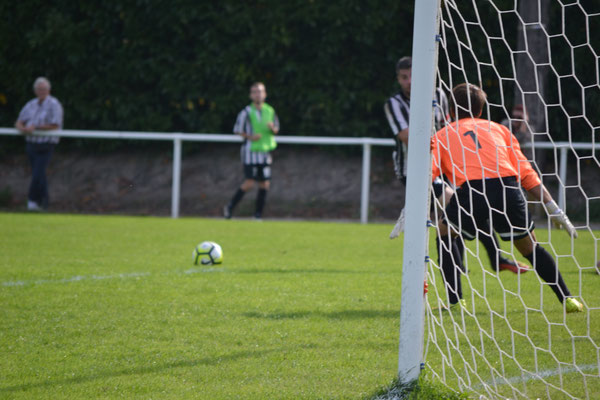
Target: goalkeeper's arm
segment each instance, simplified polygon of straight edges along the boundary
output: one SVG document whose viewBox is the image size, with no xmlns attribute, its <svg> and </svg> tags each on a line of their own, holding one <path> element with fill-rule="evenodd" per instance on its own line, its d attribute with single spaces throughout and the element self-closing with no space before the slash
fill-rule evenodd
<svg viewBox="0 0 600 400">
<path fill-rule="evenodd" d="M 565 213 L 559 207 L 543 184 L 540 184 L 527 191 L 534 199 L 543 203 L 549 216 L 554 223 L 560 227 L 566 230 L 571 237 L 576 238 L 578 235 L 575 228 Z"/>
</svg>

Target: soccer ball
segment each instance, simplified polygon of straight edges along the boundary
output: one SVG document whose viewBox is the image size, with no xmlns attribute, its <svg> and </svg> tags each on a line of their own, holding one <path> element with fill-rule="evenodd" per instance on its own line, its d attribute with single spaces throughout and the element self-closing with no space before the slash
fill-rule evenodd
<svg viewBox="0 0 600 400">
<path fill-rule="evenodd" d="M 195 265 L 198 265 L 199 261 L 203 265 L 221 264 L 223 260 L 223 252 L 221 247 L 217 243 L 209 241 L 204 241 L 196 246 L 193 252 L 193 260 Z"/>
</svg>

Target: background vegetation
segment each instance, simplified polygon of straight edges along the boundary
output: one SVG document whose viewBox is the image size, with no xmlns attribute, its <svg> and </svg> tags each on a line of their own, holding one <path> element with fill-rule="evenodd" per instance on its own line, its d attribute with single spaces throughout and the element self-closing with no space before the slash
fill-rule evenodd
<svg viewBox="0 0 600 400">
<path fill-rule="evenodd" d="M 54 85 L 53 91 L 65 107 L 65 126 L 72 128 L 199 132 L 230 132 L 237 112 L 248 102 L 248 85 L 259 79 L 266 83 L 272 103 L 280 115 L 286 134 L 364 136 L 388 135 L 381 104 L 394 88 L 394 65 L 397 58 L 410 52 L 412 31 L 412 2 L 390 1 L 248 1 L 200 2 L 179 0 L 167 1 L 152 0 L 101 2 L 62 0 L 51 2 L 28 0 L 20 2 L 3 2 L 0 8 L 1 15 L 10 15 L 13 23 L 0 26 L 0 40 L 4 45 L 0 74 L 8 78 L 2 92 L 0 126 L 12 126 L 20 108 L 32 96 L 31 83 L 37 75 L 47 75 Z"/>
<path fill-rule="evenodd" d="M 54 84 L 53 91 L 65 107 L 65 127 L 76 129 L 206 132 L 230 132 L 237 112 L 246 104 L 249 83 L 264 80 L 270 93 L 270 101 L 280 114 L 285 134 L 359 136 L 389 136 L 381 105 L 395 89 L 394 64 L 399 57 L 411 53 L 413 1 L 375 0 L 326 1 L 320 0 L 277 0 L 227 1 L 151 0 L 96 2 L 77 0 L 27 0 L 0 3 L 0 14 L 8 17 L 8 22 L 0 26 L 1 59 L 0 68 L 3 84 L 0 88 L 0 126 L 12 126 L 20 108 L 32 96 L 31 83 L 36 76 L 47 75 Z M 597 2 L 590 0 L 568 5 L 552 0 L 549 31 L 552 35 L 553 67 L 558 75 L 549 82 L 548 103 L 558 102 L 558 86 L 566 96 L 564 100 L 567 113 L 549 109 L 550 118 L 555 118 L 553 137 L 564 141 L 572 130 L 573 141 L 590 140 L 590 123 L 600 125 L 594 110 L 600 106 L 597 75 L 600 40 L 592 34 L 589 46 L 578 46 L 587 41 L 586 26 L 597 32 L 600 28 L 600 17 L 585 18 L 585 14 L 600 11 Z M 485 35 L 505 35 L 506 44 L 493 41 L 495 56 L 507 62 L 496 61 L 499 74 L 510 64 L 510 55 L 503 57 L 509 47 L 515 51 L 519 21 L 513 0 L 499 0 L 479 5 L 476 11 L 464 0 L 458 0 L 466 22 L 480 21 L 483 31 L 472 24 L 458 23 L 456 31 L 461 38 L 469 31 L 473 54 L 486 62 L 488 47 Z M 499 87 L 507 83 L 498 81 L 496 72 L 465 59 L 462 69 L 456 73 L 470 78 L 479 76 L 492 101 L 499 102 Z M 588 104 L 587 109 L 582 105 L 581 85 L 588 86 L 583 96 Z M 508 87 L 507 104 L 511 107 L 512 93 Z M 574 77 L 559 77 L 573 73 Z"/>
</svg>

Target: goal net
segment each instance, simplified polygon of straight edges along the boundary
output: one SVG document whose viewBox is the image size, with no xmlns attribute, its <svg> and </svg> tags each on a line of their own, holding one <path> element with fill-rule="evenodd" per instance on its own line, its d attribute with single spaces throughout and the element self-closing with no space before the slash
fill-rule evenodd
<svg viewBox="0 0 600 400">
<path fill-rule="evenodd" d="M 436 85 L 452 100 L 452 88 L 466 82 L 482 88 L 488 94 L 481 118 L 505 125 L 519 142 L 523 153 L 560 208 L 568 215 L 577 230 L 578 238 L 572 238 L 565 230 L 554 228 L 546 206 L 519 188 L 527 200 L 526 213 L 535 223 L 535 237 L 556 265 L 570 293 L 561 293 L 580 302 L 584 310 L 571 313 L 555 291 L 558 275 L 543 279 L 536 270 L 549 261 L 537 252 L 532 261 L 522 256 L 510 234 L 517 235 L 520 227 L 511 226 L 508 234 L 496 235 L 498 250 L 491 255 L 481 240 L 499 227 L 492 213 L 510 214 L 511 210 L 496 210 L 485 186 L 471 189 L 480 197 L 470 202 L 484 201 L 488 207 L 490 230 L 477 225 L 474 240 L 466 240 L 462 254 L 463 272 L 454 258 L 456 279 L 461 278 L 463 303 L 448 309 L 451 293 L 457 289 L 442 277 L 443 252 L 439 256 L 435 238 L 441 235 L 438 217 L 449 219 L 446 200 L 437 200 L 430 232 L 430 259 L 427 270 L 429 292 L 427 296 L 424 357 L 426 374 L 458 391 L 468 391 L 484 398 L 598 398 L 600 391 L 600 274 L 600 164 L 597 141 L 600 137 L 600 2 L 596 0 L 446 0 L 441 3 Z M 526 274 L 497 264 L 503 259 L 530 267 Z M 467 221 L 461 220 L 450 229 L 458 232 L 466 227 Z M 471 219 L 474 209 L 466 209 L 460 203 L 458 208 Z"/>
</svg>

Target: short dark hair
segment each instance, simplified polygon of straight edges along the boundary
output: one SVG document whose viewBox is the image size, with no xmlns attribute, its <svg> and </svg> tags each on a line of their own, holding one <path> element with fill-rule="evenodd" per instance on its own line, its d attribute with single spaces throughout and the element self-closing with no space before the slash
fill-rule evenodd
<svg viewBox="0 0 600 400">
<path fill-rule="evenodd" d="M 412 58 L 409 56 L 404 56 L 397 61 L 396 66 L 396 73 L 397 73 L 401 70 L 411 69 L 412 67 Z"/>
<path fill-rule="evenodd" d="M 469 118 L 473 117 L 476 118 L 481 116 L 487 98 L 487 94 L 482 89 L 475 85 L 466 83 L 457 85 L 453 88 L 450 103 L 450 110 L 455 113 L 456 119 Z"/>
</svg>

